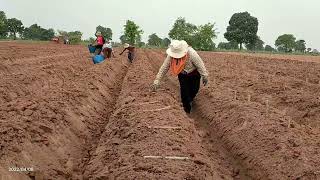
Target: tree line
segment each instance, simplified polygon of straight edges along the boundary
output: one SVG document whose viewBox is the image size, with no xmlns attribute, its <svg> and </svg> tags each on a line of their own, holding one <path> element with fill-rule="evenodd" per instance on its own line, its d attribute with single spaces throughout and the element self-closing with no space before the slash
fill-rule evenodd
<svg viewBox="0 0 320 180">
<path fill-rule="evenodd" d="M 306 48 L 306 41 L 302 39 L 298 39 L 292 34 L 284 34 L 279 36 L 275 42 L 276 49 L 269 45 L 263 45 L 265 44 L 260 38 L 257 34 L 258 28 L 259 23 L 257 18 L 252 16 L 247 12 L 243 12 L 239 13 L 235 13 L 231 18 L 226 32 L 223 36 L 230 42 L 222 42 L 218 44 L 218 49 L 224 49 L 228 50 L 235 49 L 242 49 L 244 44 L 247 50 L 256 51 L 268 51 L 291 52 L 299 52 L 303 53 L 307 52 L 311 52 L 311 48 Z M 312 52 L 318 52 L 315 48 Z"/>
<path fill-rule="evenodd" d="M 47 41 L 52 39 L 56 34 L 55 30 L 52 28 L 46 29 L 37 24 L 32 24 L 32 25 L 28 27 L 24 27 L 22 22 L 18 19 L 14 18 L 7 18 L 5 13 L 2 11 L 0 11 L 0 39 L 7 39 L 7 38 L 16 40 L 19 34 L 19 38 L 25 40 L 34 40 Z M 76 44 L 80 42 L 82 37 L 82 32 L 78 31 L 67 32 L 65 31 L 58 30 L 58 36 L 62 36 L 68 38 L 72 43 Z"/>
<path fill-rule="evenodd" d="M 225 50 L 241 50 L 245 48 L 250 51 L 262 51 L 297 52 L 311 52 L 312 49 L 306 47 L 306 41 L 302 39 L 298 39 L 292 34 L 284 34 L 279 36 L 275 42 L 275 49 L 270 45 L 265 45 L 264 41 L 257 35 L 259 23 L 258 19 L 247 12 L 234 13 L 230 19 L 229 24 L 224 35 L 228 42 L 221 42 L 216 46 L 214 40 L 217 36 L 217 31 L 213 22 L 198 26 L 186 21 L 186 19 L 182 17 L 178 18 L 169 32 L 167 37 L 161 38 L 155 33 L 150 34 L 146 43 L 141 40 L 142 35 L 144 32 L 136 23 L 130 20 L 127 20 L 124 26 L 124 32 L 119 38 L 122 43 L 127 43 L 139 46 L 140 47 L 153 47 L 166 48 L 170 43 L 170 39 L 175 39 L 184 40 L 196 50 L 211 51 L 216 49 Z M 4 12 L 0 10 L 0 39 L 9 38 L 16 39 L 18 34 L 21 39 L 34 40 L 50 40 L 57 35 L 68 38 L 71 43 L 76 44 L 82 42 L 82 32 L 78 31 L 66 32 L 67 31 L 58 30 L 56 34 L 53 28 L 46 29 L 37 24 L 34 24 L 29 27 L 24 27 L 21 21 L 15 18 L 7 18 Z M 96 27 L 96 31 L 100 31 L 105 38 L 111 40 L 113 35 L 112 29 L 100 25 Z M 85 41 L 88 42 L 92 42 L 96 39 L 92 37 Z M 317 52 L 317 50 L 313 50 L 313 52 Z"/>
<path fill-rule="evenodd" d="M 265 45 L 264 41 L 257 35 L 258 31 L 259 22 L 257 18 L 252 16 L 248 12 L 234 13 L 230 20 L 224 36 L 229 42 L 220 42 L 217 47 L 213 41 L 217 36 L 217 32 L 214 23 L 209 23 L 197 26 L 189 22 L 187 22 L 185 18 L 179 17 L 175 22 L 168 34 L 169 38 L 162 39 L 155 33 L 149 35 L 148 42 L 147 44 L 141 42 L 141 34 L 144 32 L 132 21 L 128 21 L 124 28 L 125 34 L 120 37 L 122 43 L 126 42 L 138 45 L 145 45 L 153 47 L 167 47 L 170 43 L 170 39 L 175 39 L 184 40 L 196 50 L 209 51 L 216 49 L 225 50 L 241 50 L 245 48 L 250 51 L 289 52 L 299 52 L 303 53 L 308 52 L 313 52 L 318 53 L 317 49 L 306 48 L 306 41 L 302 39 L 298 39 L 292 34 L 284 34 L 279 36 L 275 42 L 275 49 L 270 45 Z"/>
</svg>

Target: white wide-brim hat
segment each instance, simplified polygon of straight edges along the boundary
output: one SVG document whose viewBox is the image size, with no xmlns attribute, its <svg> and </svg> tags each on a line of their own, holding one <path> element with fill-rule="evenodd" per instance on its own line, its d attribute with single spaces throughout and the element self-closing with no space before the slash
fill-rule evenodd
<svg viewBox="0 0 320 180">
<path fill-rule="evenodd" d="M 185 56 L 187 54 L 188 50 L 188 45 L 186 41 L 182 40 L 181 41 L 179 40 L 172 40 L 171 45 L 170 43 L 168 50 L 167 48 L 166 52 L 170 57 L 177 58 L 181 58 Z"/>
<path fill-rule="evenodd" d="M 130 45 L 127 43 L 125 43 L 124 46 L 124 48 L 128 48 Z"/>
</svg>

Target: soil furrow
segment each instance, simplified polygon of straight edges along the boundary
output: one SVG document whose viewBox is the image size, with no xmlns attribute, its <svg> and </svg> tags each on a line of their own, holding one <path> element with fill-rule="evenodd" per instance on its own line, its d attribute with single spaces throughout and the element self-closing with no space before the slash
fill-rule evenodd
<svg viewBox="0 0 320 180">
<path fill-rule="evenodd" d="M 211 158 L 219 159 L 219 165 L 225 169 L 227 169 L 234 179 L 255 179 L 248 175 L 246 168 L 241 164 L 241 160 L 233 156 L 225 146 L 222 139 L 216 135 L 210 126 L 208 121 L 204 119 L 199 115 L 199 111 L 195 108 L 193 108 L 192 112 L 189 117 L 193 119 L 198 132 L 202 132 L 202 144 L 210 154 Z M 170 79 L 165 80 L 170 88 L 170 93 L 175 94 L 174 96 L 178 103 L 180 102 L 179 95 L 177 92 L 179 92 L 179 87 L 177 81 L 177 79 L 173 81 L 173 78 L 168 78 Z M 153 68 L 155 73 L 157 72 L 160 66 L 162 61 L 159 61 L 159 53 L 149 52 L 151 51 L 146 51 L 146 53 L 149 53 L 148 57 L 150 61 L 153 61 Z M 195 105 L 196 108 L 196 104 Z"/>
<path fill-rule="evenodd" d="M 191 119 L 187 117 L 175 99 L 165 91 L 160 90 L 160 93 L 150 93 L 149 87 L 154 75 L 152 68 L 143 52 L 139 51 L 138 57 L 130 68 L 128 73 L 124 80 L 123 87 L 116 106 L 116 110 L 110 119 L 101 138 L 93 159 L 90 161 L 85 178 L 94 179 L 200 179 L 230 179 L 230 175 L 220 169 L 220 165 L 215 161 L 210 161 L 207 153 L 200 142 L 201 140 L 199 133 L 196 130 Z"/>
<path fill-rule="evenodd" d="M 6 63 L 2 63 L 7 72 L 2 74 L 0 90 L 0 150 L 0 173 L 4 179 L 24 180 L 32 178 L 57 179 L 81 179 L 84 165 L 89 150 L 94 147 L 95 140 L 98 136 L 112 111 L 116 96 L 121 86 L 123 77 L 126 72 L 125 57 L 119 57 L 94 66 L 87 56 L 82 56 L 88 50 L 80 45 L 72 48 L 81 50 L 74 55 L 70 54 L 58 55 L 64 46 L 49 45 L 48 51 L 44 50 L 49 59 L 30 58 L 25 64 L 21 59 L 25 54 L 15 54 L 17 61 L 12 61 L 18 65 L 12 66 Z M 24 167 L 33 168 L 33 172 L 9 172 L 8 167 Z M 37 45 L 22 45 L 36 49 Z"/>
</svg>

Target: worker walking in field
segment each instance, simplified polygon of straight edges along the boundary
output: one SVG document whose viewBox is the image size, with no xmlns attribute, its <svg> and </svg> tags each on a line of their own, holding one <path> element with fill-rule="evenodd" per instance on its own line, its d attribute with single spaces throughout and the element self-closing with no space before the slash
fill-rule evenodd
<svg viewBox="0 0 320 180">
<path fill-rule="evenodd" d="M 135 47 L 130 45 L 126 43 L 124 45 L 124 50 L 118 55 L 122 55 L 124 52 L 124 51 L 128 50 L 128 59 L 131 64 L 135 57 Z"/>
<path fill-rule="evenodd" d="M 160 87 L 160 81 L 165 74 L 170 70 L 173 75 L 178 76 L 180 87 L 181 98 L 185 112 L 190 113 L 192 106 L 192 102 L 199 90 L 200 86 L 200 80 L 202 76 L 202 81 L 205 87 L 208 82 L 208 73 L 202 60 L 198 54 L 193 48 L 188 46 L 188 45 L 185 41 L 173 40 L 170 45 L 166 52 L 167 56 L 162 65 L 156 77 L 152 86 L 152 90 L 155 91 Z"/>
<path fill-rule="evenodd" d="M 102 50 L 103 45 L 105 42 L 105 41 L 104 37 L 103 37 L 101 32 L 97 31 L 95 35 L 97 37 L 94 44 L 92 45 L 95 46 L 96 49 L 95 54 L 100 54 Z"/>
<path fill-rule="evenodd" d="M 111 58 L 111 55 L 114 59 L 115 58 L 114 51 L 113 53 L 113 48 L 111 43 L 108 39 L 104 45 L 103 44 L 102 51 L 102 56 L 103 54 L 105 58 Z"/>
</svg>

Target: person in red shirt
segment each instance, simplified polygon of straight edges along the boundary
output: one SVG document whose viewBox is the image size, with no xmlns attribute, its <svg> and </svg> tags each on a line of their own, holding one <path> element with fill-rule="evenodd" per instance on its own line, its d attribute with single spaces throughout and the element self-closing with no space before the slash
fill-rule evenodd
<svg viewBox="0 0 320 180">
<path fill-rule="evenodd" d="M 103 45 L 105 42 L 105 41 L 104 37 L 103 37 L 101 32 L 97 31 L 95 35 L 97 37 L 94 44 L 92 45 L 96 47 L 95 55 L 96 54 L 100 54 L 102 50 Z"/>
</svg>

